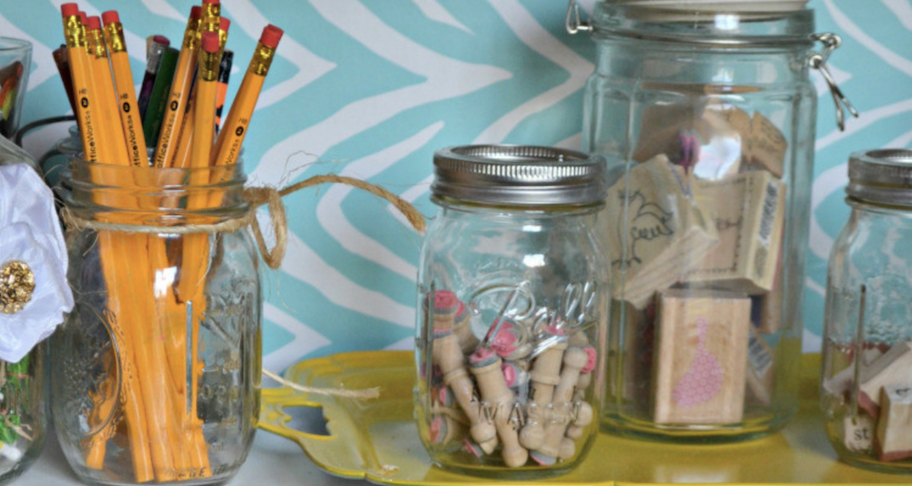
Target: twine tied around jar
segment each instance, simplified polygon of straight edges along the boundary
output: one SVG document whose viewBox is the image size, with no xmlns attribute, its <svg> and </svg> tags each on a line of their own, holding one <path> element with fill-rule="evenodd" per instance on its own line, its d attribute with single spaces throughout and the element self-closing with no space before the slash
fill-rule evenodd
<svg viewBox="0 0 912 486">
<path fill-rule="evenodd" d="M 146 233 L 190 234 L 201 233 L 230 232 L 249 226 L 254 236 L 259 251 L 265 263 L 272 269 L 278 269 L 283 261 L 287 247 L 287 219 L 283 197 L 308 187 L 330 183 L 344 184 L 367 191 L 393 204 L 406 218 L 416 231 L 423 233 L 426 227 L 425 217 L 409 202 L 381 187 L 359 179 L 335 175 L 319 175 L 280 189 L 269 187 L 248 187 L 243 190 L 243 197 L 250 206 L 250 210 L 242 216 L 213 224 L 190 224 L 169 226 L 136 224 L 110 223 L 82 218 L 65 206 L 61 211 L 61 216 L 67 228 Z M 285 379 L 273 372 L 264 369 L 262 374 L 284 385 L 299 391 L 318 394 L 363 399 L 379 397 L 379 388 L 352 390 L 306 387 Z M 256 214 L 259 206 L 267 205 L 271 217 L 275 241 L 272 249 L 268 248 Z"/>
</svg>

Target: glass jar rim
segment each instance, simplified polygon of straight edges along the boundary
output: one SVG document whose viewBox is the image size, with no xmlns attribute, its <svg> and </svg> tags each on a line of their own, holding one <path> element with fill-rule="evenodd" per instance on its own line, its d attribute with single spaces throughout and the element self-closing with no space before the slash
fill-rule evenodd
<svg viewBox="0 0 912 486">
<path fill-rule="evenodd" d="M 695 8 L 685 10 L 639 5 L 620 5 L 599 0 L 592 14 L 593 35 L 598 38 L 621 38 L 732 49 L 745 48 L 811 48 L 814 44 L 814 11 L 810 9 L 760 12 L 741 12 L 701 11 Z"/>
<path fill-rule="evenodd" d="M 22 39 L 9 37 L 2 37 L 0 40 L 0 52 L 4 52 L 8 51 L 12 52 L 17 51 L 29 51 L 33 49 L 33 45 L 30 41 Z"/>
<path fill-rule="evenodd" d="M 64 196 L 64 202 L 69 211 L 84 220 L 95 219 L 98 214 L 121 214 L 110 219 L 143 221 L 147 224 L 156 221 L 167 221 L 169 225 L 180 224 L 212 224 L 246 217 L 251 209 L 243 194 L 246 177 L 240 164 L 194 168 L 145 168 L 123 165 L 113 165 L 87 161 L 74 157 L 70 159 L 67 185 L 69 189 Z"/>
</svg>

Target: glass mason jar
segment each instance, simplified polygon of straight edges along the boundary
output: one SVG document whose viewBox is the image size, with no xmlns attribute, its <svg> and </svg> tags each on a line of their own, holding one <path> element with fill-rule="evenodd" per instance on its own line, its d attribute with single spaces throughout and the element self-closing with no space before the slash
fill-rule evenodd
<svg viewBox="0 0 912 486">
<path fill-rule="evenodd" d="M 72 468 L 83 481 L 101 484 L 136 484 L 150 481 L 189 484 L 220 484 L 229 480 L 243 463 L 252 444 L 260 407 L 262 298 L 257 255 L 246 228 L 250 208 L 241 196 L 245 179 L 240 165 L 193 169 L 152 169 L 89 163 L 74 159 L 65 214 L 70 229 L 67 240 L 70 263 L 68 276 L 76 301 L 75 308 L 53 337 L 52 405 L 59 441 Z"/>
<path fill-rule="evenodd" d="M 624 435 L 675 441 L 730 441 L 759 437 L 780 429 L 797 411 L 797 380 L 803 327 L 801 313 L 815 137 L 816 93 L 808 75 L 812 64 L 828 76 L 824 62 L 839 40 L 833 35 L 814 36 L 814 11 L 763 12 L 762 2 L 739 2 L 740 11 L 696 12 L 690 7 L 654 8 L 635 0 L 621 4 L 597 1 L 590 25 L 574 23 L 574 3 L 568 13 L 568 30 L 590 29 L 596 44 L 597 64 L 584 89 L 583 150 L 606 156 L 609 189 L 603 226 L 607 230 L 613 304 L 609 337 L 608 384 L 601 419 L 604 429 Z M 825 42 L 823 53 L 812 52 L 816 38 Z"/>
<path fill-rule="evenodd" d="M 597 432 L 596 414 L 602 397 L 603 348 L 608 311 L 607 272 L 595 219 L 604 201 L 604 167 L 602 159 L 567 150 L 526 146 L 465 146 L 438 150 L 434 156 L 435 174 L 431 198 L 441 209 L 429 228 L 422 250 L 418 282 L 417 363 L 419 379 L 415 390 L 415 414 L 420 436 L 433 462 L 441 468 L 500 478 L 523 476 L 540 477 L 568 471 L 580 462 Z"/>
<path fill-rule="evenodd" d="M 35 461 L 42 451 L 47 431 L 47 384 L 45 379 L 47 370 L 45 364 L 47 342 L 41 342 L 33 348 L 31 352 L 15 364 L 0 360 L 0 485 L 8 483 L 26 471 Z"/>
<path fill-rule="evenodd" d="M 908 243 L 912 238 L 912 151 L 887 149 L 853 153 L 850 159 L 846 202 L 851 208 L 850 218 L 834 243 L 829 260 L 824 323 L 821 388 L 821 402 L 829 438 L 841 459 L 851 464 L 887 472 L 912 474 L 912 420 L 912 322 L 909 318 L 912 313 L 912 247 Z"/>
<path fill-rule="evenodd" d="M 40 342 L 22 359 L 15 363 L 0 360 L 0 485 L 6 484 L 16 478 L 28 469 L 41 453 L 47 432 L 48 415 L 47 406 L 47 369 L 45 364 L 47 342 Z M 4 137 L 0 137 L 0 166 L 22 163 L 37 170 L 36 162 L 29 154 Z M 1 273 L 6 262 L 0 261 Z M 0 312 L 6 312 L 1 304 Z M 0 304 L 5 300 L 0 297 Z"/>
</svg>

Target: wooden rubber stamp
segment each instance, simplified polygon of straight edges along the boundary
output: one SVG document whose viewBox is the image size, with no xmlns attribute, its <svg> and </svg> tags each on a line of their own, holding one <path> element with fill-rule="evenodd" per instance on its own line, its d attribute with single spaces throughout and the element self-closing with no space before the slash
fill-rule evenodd
<svg viewBox="0 0 912 486">
<path fill-rule="evenodd" d="M 881 389 L 889 385 L 912 382 L 912 342 L 902 342 L 895 345 L 882 356 L 860 371 L 859 378 L 860 383 L 859 388 L 858 405 L 876 419 L 879 417 L 880 407 Z"/>
<path fill-rule="evenodd" d="M 435 332 L 432 344 L 432 360 L 440 369 L 443 374 L 443 380 L 452 392 L 470 422 L 470 432 L 473 439 L 478 444 L 489 454 L 497 446 L 497 436 L 495 426 L 481 414 L 481 403 L 475 398 L 475 387 L 465 365 L 465 357 L 462 353 L 459 344 L 458 337 L 450 331 Z"/>
<path fill-rule="evenodd" d="M 894 461 L 912 457 L 912 383 L 908 384 L 896 384 L 884 386 L 881 390 L 880 406 L 881 410 L 877 423 L 874 445 L 880 461 Z"/>
<path fill-rule="evenodd" d="M 824 378 L 822 385 L 823 389 L 828 393 L 832 395 L 845 395 L 851 393 L 854 382 L 855 370 L 854 360 L 846 367 L 828 378 Z M 872 347 L 862 350 L 861 364 L 863 369 L 881 357 L 885 353 L 876 347 Z"/>
<path fill-rule="evenodd" d="M 784 172 L 784 162 L 788 144 L 786 139 L 779 128 L 767 118 L 758 112 L 754 112 L 751 122 L 749 139 L 748 162 L 752 165 L 770 172 L 774 177 L 781 178 Z"/>
<path fill-rule="evenodd" d="M 663 154 L 644 163 L 634 166 L 626 179 L 622 179 L 609 189 L 607 208 L 601 221 L 607 225 L 608 250 L 612 269 L 611 277 L 612 295 L 642 309 L 650 302 L 656 291 L 661 291 L 682 280 L 693 264 L 698 263 L 707 252 L 718 243 L 714 222 L 704 217 L 704 213 L 694 204 L 688 179 L 681 168 L 672 165 Z"/>
<path fill-rule="evenodd" d="M 848 450 L 854 452 L 873 452 L 873 442 L 876 426 L 873 419 L 868 415 L 860 412 L 854 419 L 847 414 L 844 419 L 844 428 L 843 443 Z"/>
<path fill-rule="evenodd" d="M 774 372 L 774 360 L 772 348 L 766 342 L 753 328 L 753 326 L 749 326 L 748 361 L 746 380 L 748 387 L 749 395 L 762 405 L 770 405 L 773 388 Z"/>
<path fill-rule="evenodd" d="M 490 409 L 492 418 L 502 445 L 502 456 L 506 465 L 510 467 L 519 467 L 525 464 L 528 458 L 528 451 L 520 445 L 517 432 L 520 420 L 514 416 L 515 397 L 506 384 L 501 369 L 502 361 L 490 348 L 480 347 L 470 358 L 470 369 L 476 380 L 482 399 Z"/>
<path fill-rule="evenodd" d="M 688 272 L 685 279 L 689 283 L 706 284 L 718 288 L 754 294 L 766 293 L 773 288 L 781 244 L 785 210 L 786 185 L 765 171 L 744 172 L 719 181 L 696 181 L 694 193 L 700 206 L 714 222 L 720 242 L 703 257 L 697 266 Z"/>
<path fill-rule="evenodd" d="M 520 433 L 521 444 L 528 449 L 533 450 L 541 446 L 544 439 L 545 411 L 552 401 L 554 389 L 560 382 L 560 372 L 564 351 L 568 347 L 566 342 L 557 340 L 555 344 L 547 348 L 536 357 L 532 364 L 530 375 L 531 387 L 530 402 L 527 407 L 528 415 L 526 422 Z M 552 338 L 559 335 L 546 332 L 544 339 Z"/>
<path fill-rule="evenodd" d="M 750 298 L 735 293 L 689 289 L 673 289 L 659 293 L 655 355 L 654 421 L 660 424 L 722 424 L 739 422 L 743 415 L 749 327 L 750 323 Z"/>
<path fill-rule="evenodd" d="M 575 347 L 569 347 L 563 354 L 563 365 L 560 375 L 560 380 L 554 391 L 551 406 L 551 410 L 554 415 L 545 426 L 544 439 L 541 446 L 531 452 L 531 458 L 541 465 L 553 465 L 560 456 L 561 443 L 565 436 L 566 429 L 570 425 L 573 406 L 572 399 L 582 369 L 586 366 L 590 356 L 583 348 Z"/>
</svg>

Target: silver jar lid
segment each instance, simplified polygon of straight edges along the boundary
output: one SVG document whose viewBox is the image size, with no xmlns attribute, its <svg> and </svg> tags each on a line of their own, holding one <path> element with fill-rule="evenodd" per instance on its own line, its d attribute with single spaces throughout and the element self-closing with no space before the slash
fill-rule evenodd
<svg viewBox="0 0 912 486">
<path fill-rule="evenodd" d="M 849 183 L 846 188 L 846 193 L 853 198 L 874 203 L 907 206 L 912 206 L 912 150 L 898 149 L 878 149 L 852 153 L 849 162 Z"/>
<path fill-rule="evenodd" d="M 542 206 L 563 205 L 574 206 L 589 205 L 603 201 L 607 194 L 604 159 L 599 156 L 589 156 L 580 152 L 550 147 L 509 145 L 471 145 L 445 148 L 436 151 L 434 156 L 435 178 L 430 190 L 435 197 L 448 198 L 468 203 L 515 206 Z"/>
</svg>

